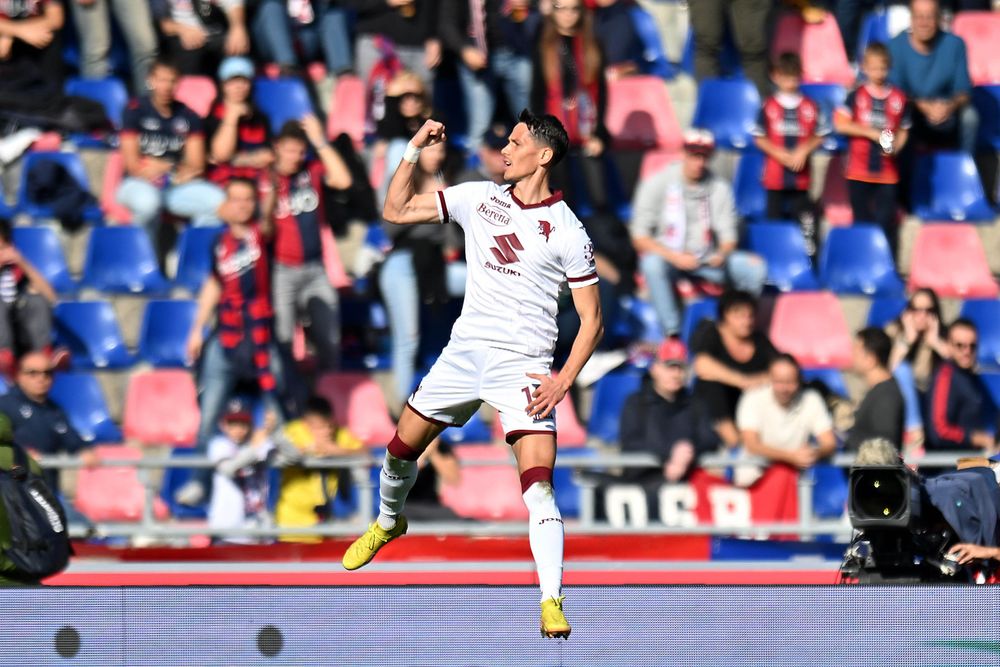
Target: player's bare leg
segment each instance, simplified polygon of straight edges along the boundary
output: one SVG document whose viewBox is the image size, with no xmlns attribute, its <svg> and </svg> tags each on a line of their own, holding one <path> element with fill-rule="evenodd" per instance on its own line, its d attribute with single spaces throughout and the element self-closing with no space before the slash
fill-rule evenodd
<svg viewBox="0 0 1000 667">
<path fill-rule="evenodd" d="M 380 498 L 379 517 L 369 527 L 367 531 L 348 548 L 343 557 L 342 564 L 347 570 L 355 570 L 369 563 L 381 548 L 390 541 L 405 534 L 408 527 L 405 517 L 402 513 L 406 498 L 416 479 L 417 473 L 417 460 L 428 444 L 440 434 L 444 427 L 424 420 L 406 405 L 400 418 L 396 433 L 388 446 L 380 475 Z"/>
<path fill-rule="evenodd" d="M 524 501 L 529 511 L 529 541 L 538 574 L 541 593 L 541 635 L 551 638 L 568 638 L 572 629 L 562 611 L 563 596 L 561 592 L 563 564 L 564 525 L 555 500 L 551 477 L 556 455 L 555 434 L 529 434 L 521 437 L 514 443 L 513 448 L 521 481 Z"/>
</svg>

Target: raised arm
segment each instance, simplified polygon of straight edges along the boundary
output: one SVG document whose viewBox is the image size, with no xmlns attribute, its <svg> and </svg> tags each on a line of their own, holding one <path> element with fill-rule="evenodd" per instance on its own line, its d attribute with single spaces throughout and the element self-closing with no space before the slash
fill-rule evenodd
<svg viewBox="0 0 1000 667">
<path fill-rule="evenodd" d="M 388 222 L 396 224 L 413 224 L 441 222 L 438 209 L 438 193 L 416 194 L 413 178 L 420 149 L 446 141 L 445 128 L 442 123 L 428 119 L 413 137 L 389 184 L 383 208 L 383 218 Z"/>
</svg>

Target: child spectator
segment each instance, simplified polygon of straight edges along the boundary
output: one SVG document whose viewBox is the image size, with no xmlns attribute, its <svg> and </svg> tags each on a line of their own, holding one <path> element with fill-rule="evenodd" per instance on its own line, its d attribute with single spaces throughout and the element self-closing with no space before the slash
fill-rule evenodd
<svg viewBox="0 0 1000 667">
<path fill-rule="evenodd" d="M 307 399 L 302 417 L 287 424 L 274 438 L 282 458 L 294 463 L 306 457 L 332 457 L 356 455 L 363 449 L 363 443 L 337 422 L 331 404 L 324 397 L 314 396 Z M 329 517 L 328 505 L 337 494 L 339 482 L 339 471 L 327 469 L 308 469 L 293 465 L 282 470 L 280 495 L 275 510 L 276 525 L 283 527 L 305 527 L 317 525 Z M 318 542 L 321 538 L 309 536 L 283 536 L 281 541 Z"/>
<path fill-rule="evenodd" d="M 216 465 L 208 513 L 209 527 L 213 530 L 247 527 L 270 527 L 271 518 L 267 508 L 268 486 L 268 458 L 274 446 L 270 436 L 276 425 L 276 416 L 272 411 L 266 415 L 264 425 L 255 431 L 250 407 L 243 399 L 235 398 L 228 403 L 219 426 L 221 433 L 212 438 L 208 446 L 208 457 Z M 260 541 L 256 539 L 225 537 L 218 541 L 251 543 Z"/>
<path fill-rule="evenodd" d="M 802 228 L 808 254 L 815 257 L 818 245 L 818 227 L 814 205 L 809 196 L 810 178 L 809 160 L 812 153 L 821 145 L 823 136 L 829 133 L 829 128 L 816 103 L 801 93 L 802 64 L 798 54 L 787 52 L 779 55 L 772 69 L 771 76 L 777 91 L 764 101 L 754 132 L 756 145 L 766 156 L 762 183 L 767 191 L 767 218 L 773 220 L 798 220 Z"/>
<path fill-rule="evenodd" d="M 219 68 L 218 76 L 221 92 L 205 120 L 205 130 L 210 165 L 209 179 L 222 187 L 230 178 L 237 177 L 257 180 L 263 170 L 270 166 L 274 159 L 270 144 L 271 136 L 269 119 L 252 101 L 252 82 L 254 75 L 254 65 L 249 59 L 242 57 L 229 57 L 223 61 Z"/>
<path fill-rule="evenodd" d="M 854 221 L 876 222 L 883 229 L 895 257 L 898 241 L 898 231 L 896 223 L 896 189 L 900 177 L 895 157 L 907 142 L 910 125 L 910 116 L 906 95 L 898 88 L 887 83 L 891 60 L 887 47 L 880 43 L 871 43 L 865 50 L 861 69 L 867 81 L 849 95 L 844 106 L 836 111 L 835 124 L 837 131 L 849 137 L 846 172 Z"/>
</svg>

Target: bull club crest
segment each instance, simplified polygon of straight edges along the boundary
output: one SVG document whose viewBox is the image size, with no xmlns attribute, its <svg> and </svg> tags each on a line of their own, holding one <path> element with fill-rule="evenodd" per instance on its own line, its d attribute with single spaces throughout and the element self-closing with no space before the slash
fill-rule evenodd
<svg viewBox="0 0 1000 667">
<path fill-rule="evenodd" d="M 539 223 L 539 232 L 545 239 L 547 243 L 550 235 L 553 230 L 551 223 L 547 221 L 541 220 Z"/>
</svg>

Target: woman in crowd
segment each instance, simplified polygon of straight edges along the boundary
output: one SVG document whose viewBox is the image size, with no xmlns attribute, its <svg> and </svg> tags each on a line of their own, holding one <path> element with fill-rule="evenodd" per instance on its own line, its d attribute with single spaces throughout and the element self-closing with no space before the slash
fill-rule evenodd
<svg viewBox="0 0 1000 667">
<path fill-rule="evenodd" d="M 939 298 L 931 288 L 920 288 L 913 293 L 899 318 L 885 326 L 886 333 L 893 339 L 893 348 L 890 363 L 894 370 L 904 363 L 910 366 L 917 389 L 924 393 L 928 390 L 936 367 L 939 361 L 948 358 L 949 353 L 944 334 Z"/>
<path fill-rule="evenodd" d="M 209 180 L 222 186 L 232 177 L 246 178 L 255 181 L 274 160 L 269 119 L 252 101 L 253 64 L 249 59 L 241 57 L 229 57 L 220 64 L 218 76 L 221 92 L 205 120 L 209 159 Z"/>
</svg>

